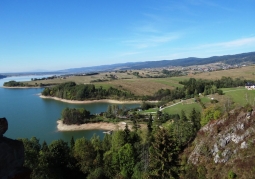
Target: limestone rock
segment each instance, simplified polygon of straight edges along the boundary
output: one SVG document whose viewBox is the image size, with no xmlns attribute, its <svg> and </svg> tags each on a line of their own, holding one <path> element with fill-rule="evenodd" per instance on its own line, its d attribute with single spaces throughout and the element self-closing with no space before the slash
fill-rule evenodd
<svg viewBox="0 0 255 179">
<path fill-rule="evenodd" d="M 241 143 L 241 149 L 247 148 L 247 143 L 245 141 Z"/>
</svg>

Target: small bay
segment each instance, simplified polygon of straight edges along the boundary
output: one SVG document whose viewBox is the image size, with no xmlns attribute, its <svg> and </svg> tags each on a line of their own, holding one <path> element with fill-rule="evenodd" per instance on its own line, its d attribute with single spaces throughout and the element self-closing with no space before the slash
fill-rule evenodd
<svg viewBox="0 0 255 179">
<path fill-rule="evenodd" d="M 39 97 L 39 95 L 43 89 L 41 88 L 28 88 L 24 89 L 4 88 L 0 87 L 0 117 L 6 117 L 8 121 L 9 125 L 9 129 L 4 135 L 4 136 L 15 139 L 20 138 L 26 138 L 37 137 L 41 142 L 45 140 L 47 143 L 51 143 L 53 140 L 62 139 L 68 142 L 73 135 L 74 139 L 84 137 L 90 139 L 94 134 L 99 135 L 102 140 L 104 134 L 102 130 L 73 131 L 65 132 L 59 132 L 56 127 L 57 125 L 56 121 L 61 117 L 61 112 L 65 107 L 74 108 L 84 108 L 89 111 L 93 114 L 103 112 L 107 110 L 109 103 L 101 103 L 79 104 L 71 104 L 53 100 L 54 99 L 43 99 Z M 0 79 L 0 86 L 2 86 L 4 82 L 12 80 L 21 81 L 27 81 L 33 78 L 39 78 L 43 76 L 22 76 L 20 77 L 12 77 Z M 128 108 L 132 108 L 140 106 L 140 104 L 123 104 Z"/>
</svg>

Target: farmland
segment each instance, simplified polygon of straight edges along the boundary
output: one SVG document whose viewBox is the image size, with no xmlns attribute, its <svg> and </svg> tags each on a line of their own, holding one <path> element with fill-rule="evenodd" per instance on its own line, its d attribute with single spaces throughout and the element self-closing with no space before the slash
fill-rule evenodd
<svg viewBox="0 0 255 179">
<path fill-rule="evenodd" d="M 74 81 L 78 84 L 87 84 L 92 83 L 96 85 L 96 87 L 102 86 L 104 88 L 108 88 L 111 86 L 120 89 L 130 91 L 136 95 L 151 95 L 160 89 L 173 89 L 177 87 L 182 87 L 182 85 L 178 82 L 189 78 L 204 79 L 211 79 L 209 80 L 219 79 L 223 76 L 235 78 L 248 79 L 254 79 L 255 75 L 255 66 L 248 66 L 239 68 L 225 70 L 215 71 L 210 72 L 194 73 L 190 70 L 185 73 L 189 74 L 185 76 L 173 77 L 158 78 L 158 76 L 162 76 L 162 69 L 152 70 L 153 69 L 143 70 L 132 70 L 125 71 L 105 72 L 94 75 L 88 76 L 67 76 L 64 78 L 57 78 L 50 80 L 30 81 L 26 83 L 33 85 L 42 83 L 50 85 L 53 84 L 57 84 L 70 81 Z"/>
</svg>

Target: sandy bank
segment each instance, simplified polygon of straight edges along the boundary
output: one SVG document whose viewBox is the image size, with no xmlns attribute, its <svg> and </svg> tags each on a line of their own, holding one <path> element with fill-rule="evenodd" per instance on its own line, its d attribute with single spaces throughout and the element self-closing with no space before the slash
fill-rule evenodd
<svg viewBox="0 0 255 179">
<path fill-rule="evenodd" d="M 35 88 L 44 88 L 42 87 L 12 87 L 0 86 L 3 88 L 17 89 L 22 89 Z"/>
<path fill-rule="evenodd" d="M 95 103 L 105 102 L 106 103 L 124 104 L 133 104 L 142 103 L 142 101 L 122 101 L 109 99 L 93 100 L 80 101 L 74 100 L 68 100 L 55 97 L 52 97 L 40 95 L 41 98 L 50 99 L 58 100 L 58 101 L 74 104 L 80 104 Z"/>
<path fill-rule="evenodd" d="M 120 122 L 115 124 L 113 123 L 100 122 L 98 123 L 90 123 L 79 125 L 70 125 L 62 124 L 64 123 L 60 120 L 58 120 L 57 123 L 57 127 L 58 131 L 70 131 L 87 130 L 94 130 L 92 129 L 101 130 L 108 130 L 106 131 L 115 130 L 124 130 L 126 123 L 124 122 Z M 129 129 L 131 129 L 131 126 L 129 126 Z"/>
</svg>

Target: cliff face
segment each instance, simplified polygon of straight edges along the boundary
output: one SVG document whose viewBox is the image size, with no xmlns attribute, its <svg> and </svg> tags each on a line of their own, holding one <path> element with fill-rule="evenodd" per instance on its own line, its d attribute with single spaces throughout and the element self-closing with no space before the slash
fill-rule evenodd
<svg viewBox="0 0 255 179">
<path fill-rule="evenodd" d="M 206 172 L 206 178 L 226 178 L 231 170 L 233 172 L 240 178 L 255 178 L 255 153 L 254 149 L 255 143 L 255 112 L 247 112 L 243 109 L 239 109 L 232 112 L 228 117 L 221 119 L 212 121 L 200 129 L 194 142 L 193 146 L 189 147 L 186 151 L 188 154 L 188 163 L 194 165 L 199 168 L 203 168 Z"/>
</svg>

